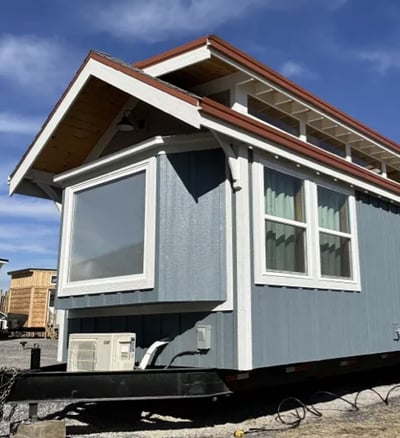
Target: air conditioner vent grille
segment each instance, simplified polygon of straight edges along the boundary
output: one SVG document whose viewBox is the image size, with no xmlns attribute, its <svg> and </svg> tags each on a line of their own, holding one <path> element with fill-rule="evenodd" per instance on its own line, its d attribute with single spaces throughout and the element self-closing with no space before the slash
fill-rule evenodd
<svg viewBox="0 0 400 438">
<path fill-rule="evenodd" d="M 68 371 L 106 371 L 133 370 L 135 361 L 136 333 L 103 333 L 99 334 L 89 333 L 70 334 L 69 345 L 69 350 L 67 368 Z"/>
</svg>

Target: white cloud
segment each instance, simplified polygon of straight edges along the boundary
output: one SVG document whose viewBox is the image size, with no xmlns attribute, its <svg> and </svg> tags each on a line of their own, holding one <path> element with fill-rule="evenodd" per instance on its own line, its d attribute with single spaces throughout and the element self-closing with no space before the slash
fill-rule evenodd
<svg viewBox="0 0 400 438">
<path fill-rule="evenodd" d="M 27 218 L 34 220 L 40 220 L 53 221 L 60 220 L 60 214 L 53 202 L 43 200 L 14 196 L 11 198 L 4 196 L 0 196 L 0 217 L 4 218 L 4 217 Z"/>
<path fill-rule="evenodd" d="M 108 32 L 115 36 L 123 38 L 133 38 L 152 42 L 164 40 L 172 36 L 182 34 L 206 33 L 220 25 L 236 19 L 243 18 L 251 9 L 268 6 L 275 2 L 270 0 L 242 0 L 233 4 L 230 0 L 149 0 L 145 2 L 138 0 L 121 0 L 112 2 L 95 2 L 93 7 L 86 11 L 86 15 L 91 24 L 99 30 Z"/>
<path fill-rule="evenodd" d="M 298 77 L 313 77 L 314 75 L 307 69 L 301 65 L 293 61 L 289 60 L 289 61 L 284 62 L 280 69 L 281 74 L 289 78 Z"/>
<path fill-rule="evenodd" d="M 45 92 L 65 82 L 65 75 L 71 70 L 68 67 L 69 51 L 63 49 L 59 41 L 49 38 L 44 39 L 33 35 L 12 35 L 8 34 L 0 36 L 0 76 L 28 90 Z"/>
<path fill-rule="evenodd" d="M 36 133 L 41 126 L 42 120 L 36 117 L 32 117 L 4 112 L 0 112 L 0 133 L 26 134 L 32 134 Z"/>
<path fill-rule="evenodd" d="M 360 60 L 368 62 L 373 68 L 383 75 L 390 69 L 395 68 L 400 68 L 400 51 L 397 49 L 382 49 L 380 50 L 369 50 L 361 51 L 355 55 Z"/>
</svg>

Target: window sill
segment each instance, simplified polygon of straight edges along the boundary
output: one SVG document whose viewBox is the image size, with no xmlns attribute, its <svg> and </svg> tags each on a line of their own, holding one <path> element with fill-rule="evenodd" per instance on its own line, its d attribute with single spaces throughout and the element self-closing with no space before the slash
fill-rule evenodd
<svg viewBox="0 0 400 438">
<path fill-rule="evenodd" d="M 148 289 L 154 288 L 154 283 L 153 279 L 146 278 L 144 275 L 134 275 L 130 276 L 114 277 L 96 280 L 78 281 L 65 284 L 59 291 L 59 297 L 77 296 L 91 294 L 111 293 L 128 291 Z"/>
<path fill-rule="evenodd" d="M 255 285 L 282 286 L 287 286 L 293 288 L 305 288 L 334 290 L 353 291 L 357 292 L 361 291 L 361 283 L 354 280 L 350 280 L 329 278 L 316 278 L 299 275 L 292 275 L 275 273 L 271 274 L 263 273 L 256 276 L 255 281 Z"/>
</svg>

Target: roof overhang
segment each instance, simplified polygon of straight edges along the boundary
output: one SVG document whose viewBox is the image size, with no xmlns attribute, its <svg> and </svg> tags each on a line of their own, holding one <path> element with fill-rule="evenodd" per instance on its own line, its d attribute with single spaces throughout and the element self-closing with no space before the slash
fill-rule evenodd
<svg viewBox="0 0 400 438">
<path fill-rule="evenodd" d="M 63 128 L 62 124 L 71 113 L 72 109 L 80 102 L 85 103 L 85 91 L 90 81 L 94 78 L 122 92 L 115 106 L 120 108 L 124 100 L 132 96 L 171 115 L 196 128 L 200 128 L 200 117 L 198 111 L 199 102 L 196 97 L 177 88 L 145 74 L 136 68 L 130 65 L 98 52 L 90 52 L 82 66 L 48 118 L 26 153 L 10 177 L 10 194 L 14 194 L 23 180 L 31 170 L 35 170 L 35 163 L 48 146 L 48 153 L 51 157 L 52 149 L 49 145 L 58 128 Z M 108 124 L 118 113 L 114 111 L 107 119 Z M 99 137 L 93 136 L 93 142 Z"/>
</svg>

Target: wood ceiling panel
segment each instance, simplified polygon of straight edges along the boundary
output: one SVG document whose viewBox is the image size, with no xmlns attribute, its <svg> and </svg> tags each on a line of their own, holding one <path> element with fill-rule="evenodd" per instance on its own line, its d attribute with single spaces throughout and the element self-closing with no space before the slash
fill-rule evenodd
<svg viewBox="0 0 400 438">
<path fill-rule="evenodd" d="M 229 75 L 237 71 L 236 69 L 228 64 L 216 58 L 212 58 L 185 68 L 175 72 L 172 72 L 162 77 L 162 79 L 173 84 L 187 89 L 206 82 Z"/>
<path fill-rule="evenodd" d="M 54 132 L 54 134 L 35 162 L 33 168 L 53 173 L 59 173 L 80 165 L 91 151 L 107 128 L 114 119 L 128 98 L 127 94 L 95 78 L 91 78 L 87 83 L 67 113 Z"/>
</svg>

